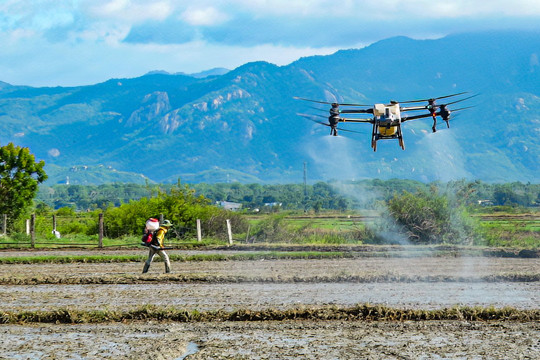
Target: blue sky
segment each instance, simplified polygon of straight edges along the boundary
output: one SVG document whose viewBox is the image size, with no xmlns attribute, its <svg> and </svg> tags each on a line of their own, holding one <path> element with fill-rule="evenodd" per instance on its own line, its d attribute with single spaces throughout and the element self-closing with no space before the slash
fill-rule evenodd
<svg viewBox="0 0 540 360">
<path fill-rule="evenodd" d="M 247 62 L 262 60 L 282 66 L 304 56 L 329 54 L 341 49 L 360 48 L 385 38 L 401 35 L 417 39 L 432 39 L 459 32 L 512 29 L 540 30 L 540 1 L 536 0 L 443 0 L 362 0 L 201 0 L 195 1 L 165 0 L 0 0 L 0 80 L 15 85 L 48 86 L 68 86 L 94 84 L 113 78 L 136 77 L 153 70 L 192 73 L 216 67 L 234 68 Z"/>
</svg>

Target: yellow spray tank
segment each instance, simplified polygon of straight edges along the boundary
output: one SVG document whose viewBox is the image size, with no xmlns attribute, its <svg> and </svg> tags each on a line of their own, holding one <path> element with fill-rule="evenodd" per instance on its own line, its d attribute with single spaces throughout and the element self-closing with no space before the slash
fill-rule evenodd
<svg viewBox="0 0 540 360">
<path fill-rule="evenodd" d="M 399 104 L 392 104 L 388 105 L 382 104 L 375 104 L 373 110 L 374 116 L 382 118 L 379 129 L 379 134 L 383 136 L 392 136 L 396 134 L 397 130 L 397 126 L 389 126 L 385 125 L 385 122 L 395 122 L 395 120 L 400 119 L 400 111 Z"/>
</svg>

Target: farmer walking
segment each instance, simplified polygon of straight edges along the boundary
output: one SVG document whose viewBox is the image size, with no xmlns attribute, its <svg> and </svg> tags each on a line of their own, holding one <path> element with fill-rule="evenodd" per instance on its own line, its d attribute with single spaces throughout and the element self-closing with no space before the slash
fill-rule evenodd
<svg viewBox="0 0 540 360">
<path fill-rule="evenodd" d="M 144 264 L 143 273 L 147 273 L 154 257 L 157 253 L 161 257 L 165 264 L 165 272 L 170 274 L 170 262 L 168 256 L 164 250 L 164 246 L 163 244 L 165 235 L 168 231 L 172 224 L 169 220 L 164 220 L 157 231 L 155 236 L 153 237 L 152 242 L 149 248 L 149 254 L 148 258 Z"/>
</svg>

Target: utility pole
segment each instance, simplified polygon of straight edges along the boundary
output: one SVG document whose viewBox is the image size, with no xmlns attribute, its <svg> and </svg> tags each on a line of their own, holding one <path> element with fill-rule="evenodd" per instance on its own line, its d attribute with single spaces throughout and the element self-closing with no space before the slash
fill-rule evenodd
<svg viewBox="0 0 540 360">
<path fill-rule="evenodd" d="M 307 164 L 305 161 L 303 164 L 303 174 L 304 192 L 304 212 L 307 212 L 308 204 L 307 205 L 308 200 L 307 189 Z"/>
</svg>

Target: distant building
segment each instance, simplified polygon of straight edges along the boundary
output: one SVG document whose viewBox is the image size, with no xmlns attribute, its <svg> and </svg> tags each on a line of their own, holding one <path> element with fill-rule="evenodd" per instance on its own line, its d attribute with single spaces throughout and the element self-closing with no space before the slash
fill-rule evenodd
<svg viewBox="0 0 540 360">
<path fill-rule="evenodd" d="M 226 210 L 234 211 L 238 211 L 242 208 L 242 204 L 240 203 L 231 202 L 225 201 L 216 201 L 216 204 L 220 207 Z"/>
<path fill-rule="evenodd" d="M 282 203 L 278 202 L 273 202 L 269 203 L 265 203 L 264 206 L 273 207 L 281 207 L 282 205 Z"/>
</svg>

